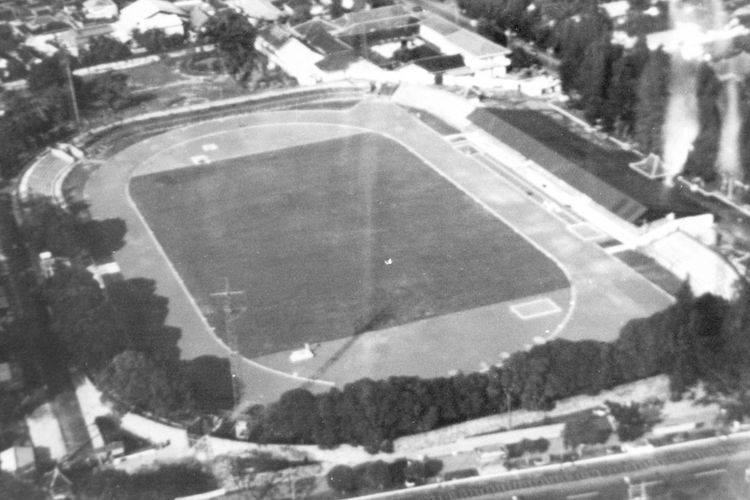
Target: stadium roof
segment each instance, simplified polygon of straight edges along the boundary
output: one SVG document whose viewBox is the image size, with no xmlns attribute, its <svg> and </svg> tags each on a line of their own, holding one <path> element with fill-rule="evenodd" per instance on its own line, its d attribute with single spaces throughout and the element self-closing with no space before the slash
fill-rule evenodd
<svg viewBox="0 0 750 500">
<path fill-rule="evenodd" d="M 627 151 L 606 149 L 594 144 L 540 113 L 527 110 L 505 110 L 489 108 L 478 108 L 468 116 L 469 120 L 489 133 L 497 137 L 514 149 L 623 219 L 632 222 L 657 220 L 670 212 L 680 216 L 704 213 L 701 207 L 691 200 L 680 187 L 666 187 L 663 182 L 650 180 L 628 167 L 629 163 L 640 159 L 635 154 Z"/>
</svg>

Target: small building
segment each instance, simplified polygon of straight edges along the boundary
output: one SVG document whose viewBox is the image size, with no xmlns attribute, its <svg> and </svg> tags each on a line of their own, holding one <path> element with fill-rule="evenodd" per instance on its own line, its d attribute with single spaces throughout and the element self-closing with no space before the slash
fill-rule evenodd
<svg viewBox="0 0 750 500">
<path fill-rule="evenodd" d="M 113 31 L 113 25 L 110 23 L 104 23 L 102 24 L 94 24 L 86 25 L 76 30 L 77 37 L 76 42 L 79 51 L 88 49 L 92 39 L 103 36 L 107 37 L 112 35 Z"/>
<path fill-rule="evenodd" d="M 478 34 L 467 30 L 436 16 L 428 15 L 422 21 L 419 33 L 422 38 L 440 49 L 443 54 L 458 54 L 462 55 L 466 66 L 472 69 L 477 76 L 485 78 L 504 77 L 510 64 L 509 58 L 511 51 L 507 48 L 490 41 Z"/>
<path fill-rule="evenodd" d="M 189 15 L 186 11 L 171 3 L 164 0 L 137 0 L 122 9 L 117 22 L 114 27 L 113 35 L 122 42 L 128 42 L 132 37 L 132 33 L 137 30 L 142 33 L 154 29 L 161 30 L 167 35 L 185 35 L 184 25 L 188 22 Z"/>
<path fill-rule="evenodd" d="M 248 17 L 256 20 L 269 21 L 275 21 L 283 16 L 283 12 L 277 8 L 268 0 L 227 0 L 227 5 L 232 7 L 241 12 Z"/>
<path fill-rule="evenodd" d="M 68 52 L 74 56 L 78 56 L 77 34 L 76 29 L 70 25 L 61 21 L 55 20 L 38 28 L 25 38 L 25 45 L 47 56 L 51 56 L 64 47 Z"/>
<path fill-rule="evenodd" d="M 8 390 L 13 390 L 21 388 L 23 384 L 21 369 L 17 363 L 11 362 L 0 363 L 0 388 Z"/>
<path fill-rule="evenodd" d="M 23 474 L 35 471 L 35 461 L 33 448 L 30 446 L 14 446 L 0 452 L 0 470 L 14 474 Z"/>
<path fill-rule="evenodd" d="M 332 21 L 336 25 L 335 36 L 344 42 L 354 47 L 370 46 L 388 41 L 399 40 L 414 37 L 419 33 L 419 19 L 410 11 L 400 5 L 393 5 L 344 15 Z"/>
<path fill-rule="evenodd" d="M 342 55 L 350 55 L 354 52 L 351 46 L 336 38 L 334 34 L 335 26 L 325 21 L 317 20 L 311 20 L 293 27 L 293 33 L 297 35 L 306 45 L 319 54 L 326 58 L 331 57 L 342 57 Z"/>
<path fill-rule="evenodd" d="M 83 3 L 82 10 L 85 18 L 89 20 L 112 20 L 118 17 L 119 10 L 116 3 L 111 0 L 88 0 Z"/>
<path fill-rule="evenodd" d="M 270 61 L 282 69 L 297 80 L 301 85 L 313 84 L 322 80 L 323 76 L 322 71 L 315 65 L 325 57 L 316 52 L 286 31 L 277 25 L 272 25 L 264 29 L 260 30 L 256 39 L 256 47 L 268 57 Z"/>
<path fill-rule="evenodd" d="M 601 4 L 599 6 L 611 21 L 616 25 L 622 24 L 625 20 L 630 9 L 630 2 L 627 0 L 617 0 Z"/>
</svg>

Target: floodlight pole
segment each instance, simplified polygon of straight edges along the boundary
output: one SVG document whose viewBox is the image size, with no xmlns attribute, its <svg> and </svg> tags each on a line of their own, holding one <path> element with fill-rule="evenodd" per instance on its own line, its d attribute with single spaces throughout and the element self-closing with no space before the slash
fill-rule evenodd
<svg viewBox="0 0 750 500">
<path fill-rule="evenodd" d="M 63 48 L 61 49 L 63 62 L 70 95 L 76 127 L 80 127 L 80 117 L 78 105 L 74 87 L 70 65 L 70 55 L 66 47 L 63 44 Z"/>
<path fill-rule="evenodd" d="M 239 363 L 238 340 L 237 332 L 234 326 L 234 320 L 237 314 L 240 314 L 247 309 L 243 306 L 237 309 L 233 309 L 232 304 L 232 297 L 245 297 L 245 290 L 230 290 L 229 279 L 225 277 L 225 291 L 212 293 L 209 296 L 221 299 L 222 303 L 222 310 L 224 321 L 227 343 L 230 349 L 230 366 L 232 381 L 232 389 L 233 403 L 235 407 L 239 404 L 241 399 L 239 381 Z"/>
</svg>

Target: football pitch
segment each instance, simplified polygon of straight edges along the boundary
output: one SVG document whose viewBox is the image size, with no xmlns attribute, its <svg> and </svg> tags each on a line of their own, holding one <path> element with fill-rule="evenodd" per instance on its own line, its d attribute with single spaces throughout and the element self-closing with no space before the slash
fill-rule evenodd
<svg viewBox="0 0 750 500">
<path fill-rule="evenodd" d="M 245 290 L 244 312 L 235 322 L 242 353 L 248 358 L 299 347 L 304 342 L 321 342 L 559 289 L 569 285 L 561 270 L 537 249 L 432 170 L 406 148 L 376 133 L 361 134 L 197 166 L 136 177 L 130 183 L 130 194 L 196 301 L 207 311 L 217 309 L 209 294 L 222 290 L 227 277 L 233 289 Z"/>
</svg>

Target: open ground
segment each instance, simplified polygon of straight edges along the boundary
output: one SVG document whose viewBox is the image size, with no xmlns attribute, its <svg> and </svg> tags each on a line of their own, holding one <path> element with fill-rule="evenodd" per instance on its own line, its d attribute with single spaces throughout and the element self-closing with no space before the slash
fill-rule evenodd
<svg viewBox="0 0 750 500">
<path fill-rule="evenodd" d="M 353 336 L 330 335 L 319 344 L 314 360 L 292 365 L 285 350 L 245 360 L 242 376 L 247 394 L 256 402 L 275 399 L 281 391 L 304 384 L 312 388 L 323 388 L 365 377 L 380 378 L 398 374 L 440 376 L 455 370 L 475 370 L 501 361 L 503 353 L 525 348 L 539 338 L 561 336 L 572 339 L 591 338 L 610 341 L 627 320 L 652 313 L 670 303 L 669 297 L 589 240 L 583 238 L 487 166 L 458 151 L 454 145 L 401 108 L 383 101 L 367 100 L 352 109 L 280 111 L 230 117 L 181 128 L 141 142 L 114 155 L 90 178 L 86 192 L 96 217 L 123 217 L 128 225 L 128 242 L 116 257 L 126 275 L 156 278 L 159 292 L 170 299 L 169 323 L 182 329 L 181 349 L 186 359 L 205 354 L 227 355 L 227 349 L 206 321 L 191 290 L 190 278 L 179 274 L 180 265 L 165 239 L 165 232 L 180 231 L 195 221 L 187 211 L 178 229 L 155 221 L 154 210 L 145 209 L 152 229 L 129 196 L 131 178 L 136 193 L 141 177 L 151 174 L 192 177 L 203 171 L 201 165 L 192 173 L 180 172 L 187 166 L 209 162 L 216 170 L 239 168 L 230 160 L 259 154 L 256 160 L 275 157 L 273 151 L 296 147 L 320 147 L 314 143 L 347 138 L 386 144 L 388 139 L 398 142 L 398 154 L 414 164 L 397 173 L 408 177 L 391 196 L 401 196 L 419 184 L 415 179 L 444 191 L 439 195 L 463 210 L 475 211 L 471 221 L 487 219 L 477 226 L 497 228 L 498 235 L 509 234 L 506 225 L 527 240 L 514 248 L 535 248 L 512 264 L 520 269 L 529 262 L 553 275 L 541 277 L 528 268 L 523 276 L 540 278 L 539 287 L 506 282 L 516 276 L 491 265 L 498 256 L 486 254 L 474 274 L 486 283 L 476 291 L 459 279 L 451 280 L 470 293 L 463 303 L 421 309 L 418 301 L 395 319 L 394 325 Z M 397 253 L 379 252 L 352 267 L 355 276 L 363 262 L 387 273 L 414 244 L 404 243 Z M 539 251 L 556 264 L 572 286 L 562 288 L 558 271 L 539 255 Z M 492 289 L 495 271 L 505 282 L 501 288 L 516 289 L 512 294 Z M 482 234 L 481 245 L 503 251 L 491 234 Z M 411 239 L 420 237 L 420 227 L 409 228 L 405 221 L 398 221 Z M 433 196 L 417 197 L 433 203 L 424 205 L 425 212 L 435 208 Z M 441 220 L 426 212 L 423 220 L 434 224 Z M 209 206 L 197 195 L 194 204 L 199 207 Z M 212 281 L 218 289 L 224 276 L 214 276 Z M 241 283 L 249 294 L 259 292 L 250 285 Z M 352 255 L 362 250 L 360 236 Z M 366 315 L 347 319 L 351 326 Z M 422 283 L 416 290 L 428 290 L 430 285 Z M 228 274 L 224 270 L 214 269 L 211 274 Z M 456 242 L 457 251 L 470 249 Z M 166 205 L 170 193 L 162 191 Z M 337 169 L 333 185 L 340 182 Z"/>
</svg>

